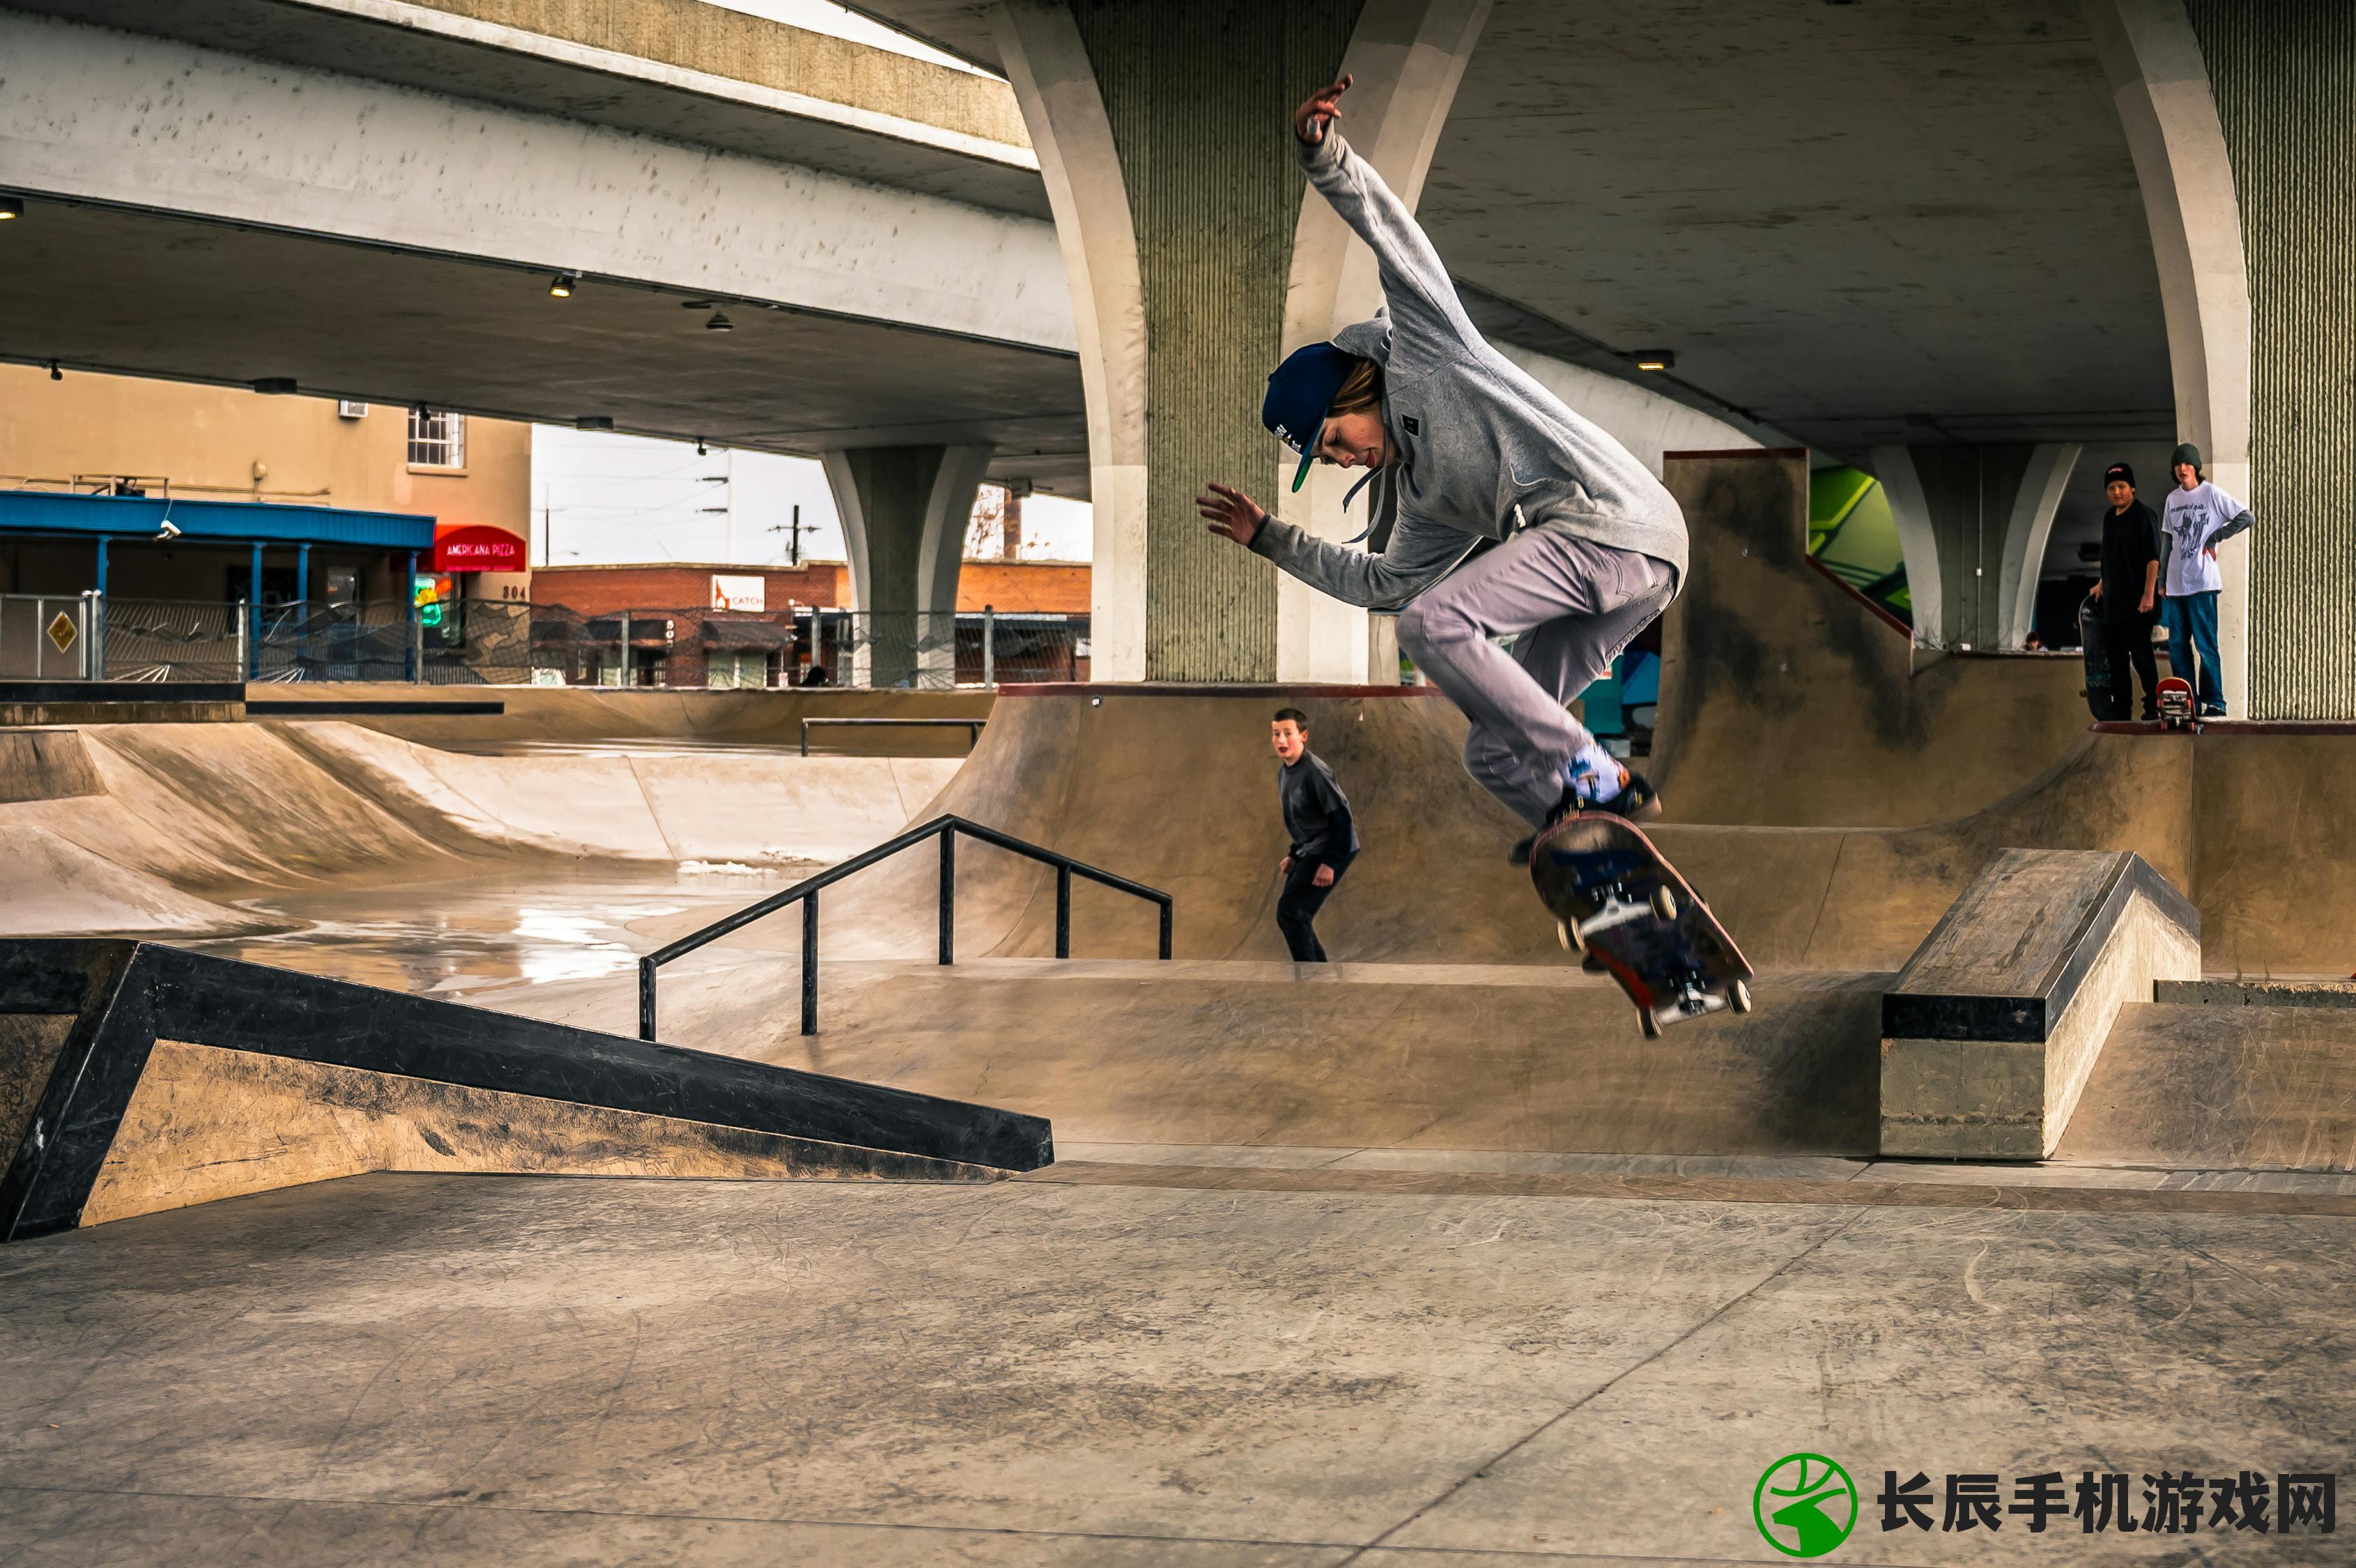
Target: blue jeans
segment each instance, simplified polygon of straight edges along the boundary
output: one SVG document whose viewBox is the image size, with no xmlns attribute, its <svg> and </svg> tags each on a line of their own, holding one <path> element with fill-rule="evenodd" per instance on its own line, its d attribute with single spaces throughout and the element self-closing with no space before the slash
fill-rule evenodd
<svg viewBox="0 0 2356 1568">
<path fill-rule="evenodd" d="M 2169 634 L 2169 657 L 2172 673 L 2194 684 L 2200 709 L 2223 711 L 2224 700 L 2220 681 L 2217 639 L 2217 591 L 2169 596 L 2162 600 L 2161 614 Z M 2194 672 L 2194 654 L 2198 653 L 2199 673 Z"/>
</svg>

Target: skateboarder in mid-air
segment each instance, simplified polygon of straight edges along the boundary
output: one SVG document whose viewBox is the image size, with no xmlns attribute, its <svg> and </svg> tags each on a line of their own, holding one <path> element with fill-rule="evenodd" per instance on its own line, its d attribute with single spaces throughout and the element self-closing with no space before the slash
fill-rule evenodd
<svg viewBox="0 0 2356 1568">
<path fill-rule="evenodd" d="M 1278 922 L 1294 962 L 1326 962 L 1326 954 L 1313 929 L 1313 918 L 1360 848 L 1350 808 L 1329 766 L 1308 749 L 1308 718 L 1300 709 L 1289 707 L 1279 710 L 1271 722 L 1271 745 L 1281 765 L 1279 771 L 1280 805 L 1289 839 L 1288 852 L 1279 867 L 1286 881 L 1277 905 Z"/>
<path fill-rule="evenodd" d="M 1314 460 L 1367 470 L 1372 521 L 1365 553 L 1322 541 L 1270 516 L 1244 491 L 1217 482 L 1197 502 L 1212 532 L 1242 543 L 1313 587 L 1354 605 L 1406 607 L 1398 620 L 1399 643 L 1471 721 L 1463 761 L 1473 778 L 1536 830 L 1577 811 L 1642 818 L 1658 813 L 1652 786 L 1609 754 L 1567 707 L 1666 606 L 1678 589 L 1688 559 L 1685 521 L 1673 498 L 1637 458 L 1489 346 L 1472 324 L 1433 246 L 1398 198 L 1334 129 L 1347 75 L 1313 94 L 1294 114 L 1297 156 L 1310 180 L 1376 256 L 1387 312 L 1290 354 L 1269 379 L 1262 422 L 1301 457 L 1292 482 L 1298 491 Z M 1510 653 L 1492 639 L 1515 637 Z"/>
</svg>

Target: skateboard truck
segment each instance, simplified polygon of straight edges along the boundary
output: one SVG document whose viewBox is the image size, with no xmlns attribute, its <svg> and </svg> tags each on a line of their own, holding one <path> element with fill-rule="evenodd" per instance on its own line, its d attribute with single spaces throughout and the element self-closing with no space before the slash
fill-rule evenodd
<svg viewBox="0 0 2356 1568">
<path fill-rule="evenodd" d="M 1674 892 L 1666 886 L 1656 886 L 1647 898 L 1635 897 L 1624 883 L 1613 882 L 1601 890 L 1602 906 L 1598 912 L 1569 928 L 1570 944 L 1583 952 L 1590 939 L 1601 932 L 1655 916 L 1664 921 L 1675 921 L 1678 907 Z"/>
</svg>

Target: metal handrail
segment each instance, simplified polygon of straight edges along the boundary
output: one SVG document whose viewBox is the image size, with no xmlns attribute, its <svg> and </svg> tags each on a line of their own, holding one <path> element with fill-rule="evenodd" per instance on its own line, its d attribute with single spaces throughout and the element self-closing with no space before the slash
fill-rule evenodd
<svg viewBox="0 0 2356 1568">
<path fill-rule="evenodd" d="M 958 832 L 1056 868 L 1056 958 L 1069 958 L 1072 878 L 1076 875 L 1152 902 L 1159 907 L 1159 960 L 1173 958 L 1173 898 L 1171 895 L 953 814 L 944 814 L 639 959 L 639 1036 L 649 1043 L 657 1038 L 657 974 L 660 966 L 798 901 L 803 905 L 802 939 L 801 1034 L 817 1035 L 818 892 L 932 836 L 940 838 L 938 961 L 943 966 L 954 963 L 955 839 Z"/>
</svg>

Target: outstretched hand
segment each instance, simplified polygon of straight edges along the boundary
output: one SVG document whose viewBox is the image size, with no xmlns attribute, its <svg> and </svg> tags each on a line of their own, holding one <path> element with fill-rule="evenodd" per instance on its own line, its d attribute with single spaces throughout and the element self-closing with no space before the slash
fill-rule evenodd
<svg viewBox="0 0 2356 1568">
<path fill-rule="evenodd" d="M 1299 140 L 1308 145 L 1323 143 L 1327 127 L 1341 117 L 1337 101 L 1352 85 L 1353 76 L 1346 73 L 1314 93 L 1296 110 L 1292 126 Z"/>
<path fill-rule="evenodd" d="M 1207 521 L 1208 531 L 1249 547 L 1268 513 L 1241 490 L 1212 481 L 1208 487 L 1215 494 L 1197 496 L 1198 511 Z"/>
</svg>

